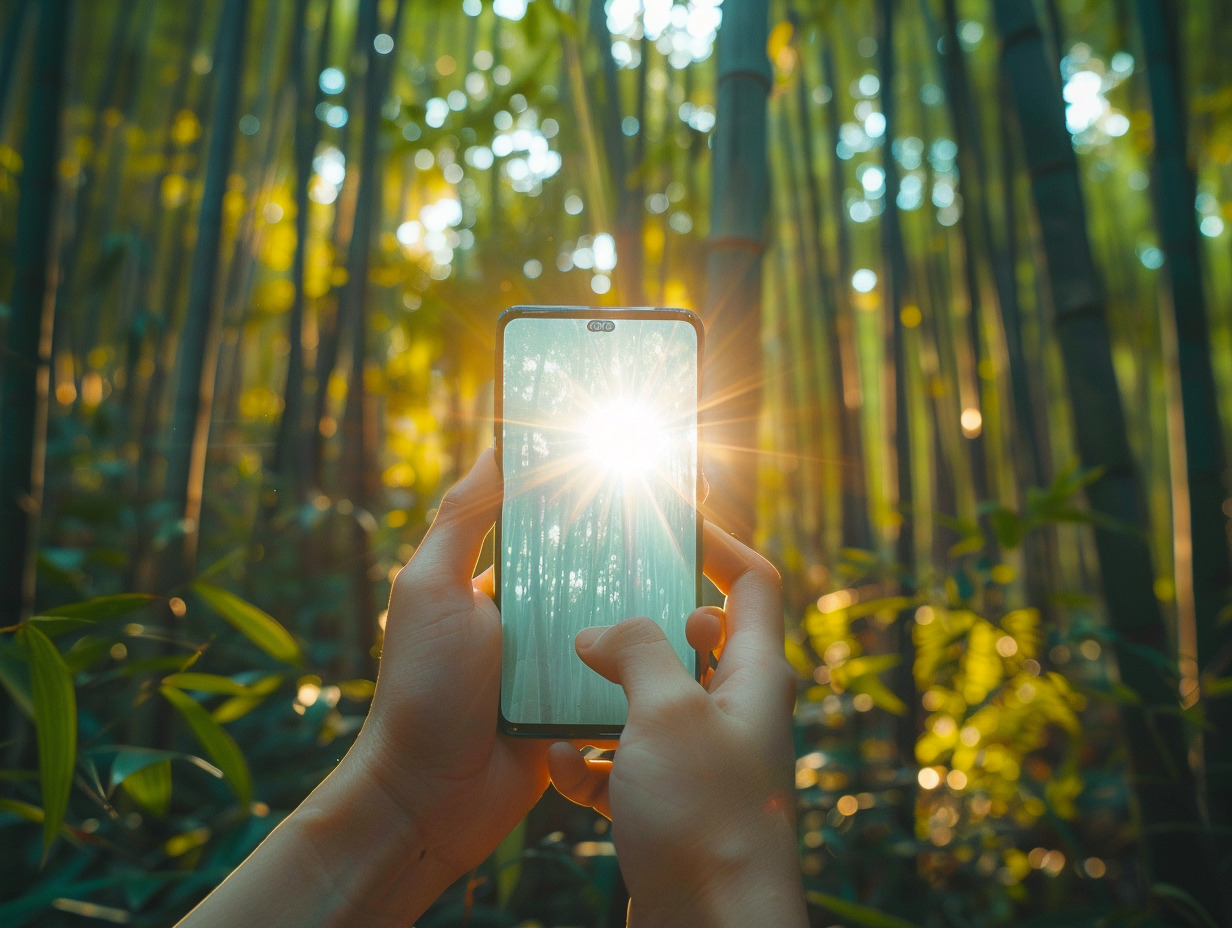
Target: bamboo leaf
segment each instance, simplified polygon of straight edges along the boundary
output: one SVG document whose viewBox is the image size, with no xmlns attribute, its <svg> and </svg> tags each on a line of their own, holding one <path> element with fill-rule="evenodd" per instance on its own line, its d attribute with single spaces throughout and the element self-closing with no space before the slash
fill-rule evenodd
<svg viewBox="0 0 1232 928">
<path fill-rule="evenodd" d="M 255 709 L 265 701 L 265 696 L 234 696 L 219 704 L 211 713 L 212 718 L 220 724 L 227 724 L 242 717 Z"/>
<path fill-rule="evenodd" d="M 29 624 L 21 634 L 29 657 L 33 706 L 38 748 L 40 782 L 44 807 L 43 836 L 44 860 L 57 834 L 66 812 L 76 759 L 77 743 L 76 701 L 72 677 L 61 655 L 49 638 L 35 626 Z"/>
<path fill-rule="evenodd" d="M 145 748 L 134 748 L 125 748 L 118 752 L 112 763 L 109 786 L 113 789 L 132 775 L 151 765 L 179 756 L 177 752 Z"/>
<path fill-rule="evenodd" d="M 905 715 L 907 711 L 906 705 L 874 674 L 869 673 L 855 677 L 848 681 L 847 688 L 854 693 L 867 695 L 872 699 L 875 706 L 896 715 Z"/>
<path fill-rule="evenodd" d="M 147 606 L 155 597 L 148 594 L 118 594 L 60 606 L 31 617 L 30 622 L 35 623 L 50 638 L 79 628 L 127 614 Z"/>
<path fill-rule="evenodd" d="M 810 678 L 813 672 L 813 664 L 802 645 L 790 637 L 785 637 L 785 653 L 789 663 L 800 677 Z"/>
<path fill-rule="evenodd" d="M 162 685 L 159 691 L 180 713 L 207 754 L 222 772 L 224 777 L 242 804 L 246 806 L 251 801 L 252 793 L 251 775 L 245 758 L 237 743 L 210 714 L 207 710 L 185 693 L 173 687 Z"/>
<path fill-rule="evenodd" d="M 181 752 L 160 750 L 148 748 L 127 746 L 121 748 L 116 754 L 111 766 L 108 795 L 121 783 L 134 773 L 164 760 L 183 760 L 188 762 L 217 778 L 223 778 L 222 771 L 202 758 Z"/>
<path fill-rule="evenodd" d="M 276 690 L 283 678 L 279 675 L 270 675 L 249 685 L 243 694 L 233 696 L 219 704 L 211 713 L 212 717 L 221 724 L 226 724 L 245 715 L 263 703 L 268 695 Z"/>
<path fill-rule="evenodd" d="M 1182 887 L 1170 883 L 1156 882 L 1151 887 L 1151 893 L 1156 897 L 1181 905 L 1192 917 L 1192 923 L 1207 928 L 1219 928 L 1217 921 L 1203 905 Z"/>
<path fill-rule="evenodd" d="M 195 672 L 183 672 L 169 675 L 161 680 L 165 684 L 183 690 L 192 690 L 200 692 L 233 696 L 250 695 L 248 686 L 229 677 L 219 675 Z"/>
<path fill-rule="evenodd" d="M 115 640 L 92 635 L 85 635 L 78 639 L 63 656 L 72 674 L 80 673 L 108 654 Z"/>
<path fill-rule="evenodd" d="M 1025 533 L 1026 525 L 1016 512 L 1005 507 L 998 507 L 989 512 L 989 521 L 997 540 L 1001 547 L 1007 550 L 1013 550 L 1021 545 Z"/>
<path fill-rule="evenodd" d="M 226 590 L 198 580 L 191 588 L 215 611 L 262 650 L 276 659 L 298 666 L 303 664 L 303 656 L 299 645 L 287 630 L 272 617 L 257 607 Z"/>
<path fill-rule="evenodd" d="M 45 817 L 43 810 L 31 804 L 19 800 L 0 798 L 0 812 L 9 812 L 28 822 L 35 823 L 42 823 Z"/>
<path fill-rule="evenodd" d="M 152 595 L 131 593 L 100 597 L 47 610 L 34 618 L 59 617 L 67 617 L 99 621 L 130 613 L 146 606 L 156 598 Z"/>
<path fill-rule="evenodd" d="M 85 618 L 52 616 L 53 615 L 39 615 L 30 617 L 29 622 L 38 626 L 43 633 L 50 637 L 55 637 L 64 633 L 95 624 L 94 620 Z"/>
<path fill-rule="evenodd" d="M 527 823 L 524 817 L 513 830 L 498 845 L 493 855 L 493 863 L 496 871 L 495 880 L 497 887 L 497 897 L 500 905 L 506 905 L 511 897 L 522 872 L 522 860 L 525 851 Z"/>
<path fill-rule="evenodd" d="M 1204 680 L 1202 684 L 1202 694 L 1207 699 L 1226 697 L 1232 694 L 1232 677 L 1223 677 L 1221 678 L 1209 678 Z"/>
<path fill-rule="evenodd" d="M 845 920 L 869 928 L 919 928 L 914 923 L 871 907 L 832 895 L 814 891 L 809 891 L 806 896 L 809 903 L 823 908 Z"/>
<path fill-rule="evenodd" d="M 121 785 L 131 798 L 146 810 L 160 818 L 166 815 L 169 809 L 172 790 L 171 766 L 169 759 L 162 759 L 134 771 L 121 781 Z"/>
<path fill-rule="evenodd" d="M 337 684 L 343 697 L 358 702 L 364 702 L 371 699 L 375 690 L 375 682 L 365 679 L 354 679 Z"/>
<path fill-rule="evenodd" d="M 873 599 L 856 603 L 848 607 L 848 617 L 853 620 L 880 613 L 895 614 L 910 608 L 916 602 L 913 598 L 904 596 L 891 596 Z"/>
<path fill-rule="evenodd" d="M 166 841 L 163 846 L 164 853 L 170 858 L 176 858 L 203 845 L 209 840 L 211 830 L 207 827 L 202 826 L 176 835 Z"/>
<path fill-rule="evenodd" d="M 898 654 L 885 654 L 854 658 L 847 661 L 839 668 L 851 679 L 870 674 L 878 674 L 897 666 L 903 658 Z"/>
<path fill-rule="evenodd" d="M 961 540 L 950 547 L 947 553 L 949 557 L 956 558 L 981 551 L 984 547 L 985 541 L 982 535 L 974 535 Z"/>
</svg>

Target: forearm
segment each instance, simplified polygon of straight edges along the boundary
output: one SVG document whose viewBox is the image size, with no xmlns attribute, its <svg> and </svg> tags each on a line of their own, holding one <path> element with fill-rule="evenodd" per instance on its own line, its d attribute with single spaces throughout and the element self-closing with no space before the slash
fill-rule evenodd
<svg viewBox="0 0 1232 928">
<path fill-rule="evenodd" d="M 429 842 L 384 791 L 367 777 L 361 760 L 350 756 L 263 842 L 251 856 L 181 922 L 179 928 L 246 928 L 280 928 L 284 926 L 404 926 L 412 923 L 453 880 L 430 852 Z"/>
</svg>

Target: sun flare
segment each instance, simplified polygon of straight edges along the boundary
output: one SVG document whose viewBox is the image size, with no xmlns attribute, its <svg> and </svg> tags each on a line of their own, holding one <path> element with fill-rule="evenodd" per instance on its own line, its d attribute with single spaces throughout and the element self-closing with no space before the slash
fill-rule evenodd
<svg viewBox="0 0 1232 928">
<path fill-rule="evenodd" d="M 627 478 L 644 476 L 658 466 L 666 447 L 666 430 L 662 417 L 652 404 L 643 400 L 617 396 L 595 406 L 581 423 L 581 437 L 585 453 L 601 471 L 610 475 Z"/>
</svg>

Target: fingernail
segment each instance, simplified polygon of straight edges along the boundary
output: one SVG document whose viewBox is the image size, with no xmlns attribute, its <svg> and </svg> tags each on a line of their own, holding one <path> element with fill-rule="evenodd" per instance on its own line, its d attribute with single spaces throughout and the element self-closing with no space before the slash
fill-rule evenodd
<svg viewBox="0 0 1232 928">
<path fill-rule="evenodd" d="M 610 626 L 594 626 L 585 628 L 578 632 L 575 638 L 575 646 L 579 649 L 586 649 L 592 646 Z"/>
</svg>

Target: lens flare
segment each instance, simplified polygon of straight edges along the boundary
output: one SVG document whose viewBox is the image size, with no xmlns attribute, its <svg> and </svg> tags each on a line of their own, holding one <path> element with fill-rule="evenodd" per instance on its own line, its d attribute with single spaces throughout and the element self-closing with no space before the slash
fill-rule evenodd
<svg viewBox="0 0 1232 928">
<path fill-rule="evenodd" d="M 657 410 L 648 402 L 626 397 L 617 397 L 602 402 L 589 412 L 581 427 L 581 437 L 588 457 L 605 474 L 627 478 L 644 476 L 658 465 L 665 449 L 666 441 L 665 427 Z"/>
</svg>

